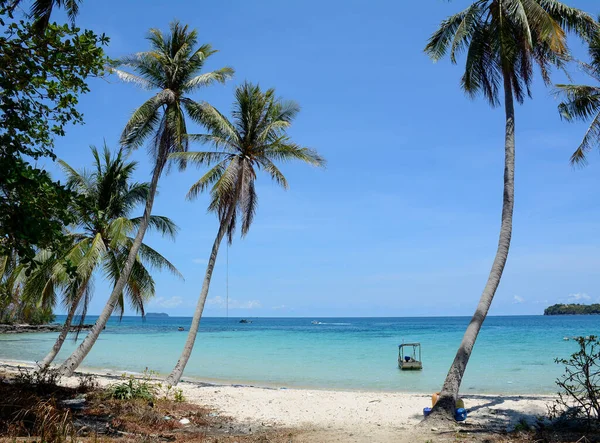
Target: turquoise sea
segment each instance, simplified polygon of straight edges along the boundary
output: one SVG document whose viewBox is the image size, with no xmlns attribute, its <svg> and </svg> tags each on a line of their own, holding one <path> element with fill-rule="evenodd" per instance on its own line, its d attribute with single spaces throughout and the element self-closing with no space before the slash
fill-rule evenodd
<svg viewBox="0 0 600 443">
<path fill-rule="evenodd" d="M 195 348 L 185 373 L 185 377 L 220 383 L 234 383 L 264 386 L 419 392 L 433 392 L 440 387 L 468 322 L 468 317 L 444 317 L 439 318 L 252 318 L 251 324 L 239 324 L 239 318 L 203 318 Z M 562 338 L 583 335 L 598 335 L 600 331 L 600 316 L 508 316 L 487 318 L 478 339 L 462 385 L 462 392 L 493 393 L 555 393 L 554 381 L 563 369 L 553 361 L 557 357 L 566 357 L 576 350 L 576 343 Z M 181 326 L 188 330 L 191 318 L 156 318 L 125 317 L 120 321 L 114 317 L 83 364 L 87 368 L 142 372 L 146 367 L 165 374 L 171 370 L 179 355 L 187 334 L 176 329 Z M 53 333 L 0 335 L 0 360 L 41 361 L 57 335 Z M 397 366 L 398 345 L 403 342 L 419 341 L 422 345 L 424 370 L 418 372 L 401 372 Z M 74 349 L 75 343 L 69 339 L 58 358 L 63 359 Z M 323 324 L 310 324 L 313 319 Z M 96 318 L 89 316 L 88 323 Z"/>
</svg>

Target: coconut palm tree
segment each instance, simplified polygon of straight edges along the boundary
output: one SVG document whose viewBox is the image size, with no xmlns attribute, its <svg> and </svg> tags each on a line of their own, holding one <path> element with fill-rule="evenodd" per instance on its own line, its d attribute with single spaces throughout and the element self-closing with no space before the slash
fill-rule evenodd
<svg viewBox="0 0 600 443">
<path fill-rule="evenodd" d="M 559 104 L 559 110 L 561 117 L 570 122 L 577 120 L 588 121 L 592 120 L 580 144 L 571 157 L 571 163 L 583 165 L 587 163 L 586 154 L 595 147 L 600 147 L 600 35 L 597 35 L 590 44 L 589 51 L 591 58 L 591 64 L 582 64 L 584 70 L 593 79 L 597 82 L 597 85 L 586 85 L 562 84 L 556 85 L 558 92 L 564 96 L 565 100 Z"/>
<path fill-rule="evenodd" d="M 106 146 L 101 154 L 95 147 L 91 148 L 94 160 L 93 172 L 83 171 L 79 172 L 63 161 L 59 162 L 67 178 L 67 186 L 82 197 L 73 208 L 78 220 L 78 227 L 70 233 L 71 245 L 63 254 L 51 254 L 43 250 L 38 256 L 39 267 L 29 278 L 25 286 L 25 296 L 40 298 L 40 305 L 52 307 L 56 305 L 57 292 L 63 292 L 63 303 L 68 310 L 66 321 L 52 349 L 39 365 L 43 369 L 47 368 L 60 350 L 71 327 L 75 314 L 79 313 L 80 326 L 83 324 L 92 292 L 94 274 L 101 268 L 103 273 L 114 286 L 119 277 L 133 240 L 131 236 L 140 222 L 140 217 L 131 218 L 131 212 L 148 198 L 149 187 L 148 183 L 137 183 L 131 181 L 137 162 L 127 161 L 122 148 L 113 156 Z M 169 261 L 148 245 L 142 244 L 131 273 L 119 297 L 117 307 L 121 316 L 125 310 L 125 295 L 134 310 L 144 315 L 144 303 L 155 294 L 154 281 L 147 267 L 166 269 L 181 278 L 181 274 Z M 174 238 L 177 231 L 175 224 L 167 217 L 152 215 L 150 219 L 150 227 L 155 229 L 161 234 Z M 75 268 L 74 276 L 69 272 L 68 265 Z"/>
<path fill-rule="evenodd" d="M 120 60 L 119 65 L 124 68 L 129 67 L 133 72 L 117 69 L 113 71 L 124 81 L 131 82 L 145 89 L 159 91 L 136 109 L 124 128 L 121 139 L 122 145 L 129 149 L 135 149 L 147 142 L 154 161 L 154 166 L 143 217 L 138 224 L 138 231 L 120 276 L 105 306 L 95 324 L 80 345 L 65 362 L 60 370 L 62 375 L 70 375 L 81 363 L 94 344 L 117 304 L 119 297 L 133 268 L 137 254 L 148 226 L 159 179 L 171 153 L 187 151 L 188 147 L 186 120 L 186 113 L 193 120 L 200 120 L 201 106 L 187 95 L 201 87 L 208 86 L 217 82 L 223 83 L 233 75 L 233 69 L 228 67 L 206 73 L 200 73 L 207 58 L 216 52 L 207 44 L 197 47 L 197 32 L 175 21 L 170 24 L 170 32 L 166 37 L 158 29 L 152 29 L 148 38 L 152 47 L 150 51 L 138 53 Z M 180 162 L 180 168 L 185 167 L 185 162 Z"/>
<path fill-rule="evenodd" d="M 190 135 L 190 139 L 212 145 L 216 150 L 209 152 L 192 152 L 171 154 L 172 158 L 212 167 L 188 190 L 187 199 L 194 199 L 203 191 L 212 186 L 209 210 L 217 214 L 219 221 L 219 228 L 212 247 L 200 295 L 183 351 L 174 369 L 167 379 L 168 385 L 175 385 L 179 382 L 192 351 L 198 330 L 220 244 L 226 234 L 230 243 L 239 219 L 241 223 L 241 233 L 244 237 L 248 232 L 256 212 L 258 200 L 255 189 L 257 171 L 263 169 L 278 184 L 287 189 L 287 180 L 278 168 L 276 162 L 299 160 L 315 166 L 324 166 L 325 162 L 315 151 L 298 145 L 290 140 L 286 132 L 300 109 L 295 102 L 282 100 L 276 97 L 273 88 L 263 92 L 258 85 L 245 83 L 236 89 L 231 121 L 212 106 L 205 103 L 202 107 L 202 122 L 207 130 L 206 134 Z"/>
<path fill-rule="evenodd" d="M 587 39 L 596 32 L 597 24 L 588 14 L 554 0 L 479 0 L 474 2 L 465 10 L 443 21 L 440 27 L 431 37 L 425 49 L 426 53 L 436 62 L 448 53 L 453 64 L 458 54 L 466 51 L 466 62 L 461 84 L 464 91 L 472 98 L 482 94 L 491 106 L 500 106 L 501 89 L 503 90 L 505 113 L 505 157 L 503 202 L 500 233 L 498 247 L 487 282 L 474 315 L 468 326 L 444 383 L 440 398 L 430 417 L 436 419 L 453 417 L 455 403 L 466 367 L 478 334 L 486 316 L 501 278 L 507 258 L 511 239 L 514 198 L 515 134 L 514 100 L 521 104 L 530 93 L 534 67 L 538 67 L 546 84 L 550 83 L 549 72 L 553 66 L 562 67 L 569 57 L 565 32 L 572 31 Z"/>
</svg>

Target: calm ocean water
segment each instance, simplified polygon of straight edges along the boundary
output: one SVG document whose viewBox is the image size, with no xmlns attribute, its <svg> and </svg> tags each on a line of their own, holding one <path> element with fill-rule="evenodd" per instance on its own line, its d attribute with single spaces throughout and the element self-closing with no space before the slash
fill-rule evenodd
<svg viewBox="0 0 600 443">
<path fill-rule="evenodd" d="M 251 324 L 241 324 L 234 318 L 204 318 L 185 376 L 209 381 L 283 387 L 300 387 L 418 392 L 432 392 L 440 387 L 468 322 L 468 317 L 437 318 L 253 318 Z M 555 393 L 554 379 L 563 371 L 553 360 L 557 357 L 566 357 L 576 350 L 574 341 L 563 341 L 564 336 L 595 335 L 600 334 L 600 316 L 511 316 L 507 317 L 488 317 L 477 342 L 462 385 L 462 392 L 493 393 Z M 140 372 L 147 368 L 166 374 L 173 368 L 188 333 L 176 331 L 178 326 L 188 329 L 192 318 L 152 318 L 126 317 L 120 322 L 113 318 L 84 363 L 85 367 L 97 369 L 115 369 Z M 58 335 L 53 333 L 0 335 L 0 359 L 31 361 L 41 360 Z M 419 372 L 401 372 L 397 366 L 397 345 L 403 342 L 421 341 L 424 369 Z M 76 346 L 70 339 L 65 344 L 58 359 L 64 359 Z M 311 320 L 318 320 L 324 324 L 312 325 Z"/>
</svg>

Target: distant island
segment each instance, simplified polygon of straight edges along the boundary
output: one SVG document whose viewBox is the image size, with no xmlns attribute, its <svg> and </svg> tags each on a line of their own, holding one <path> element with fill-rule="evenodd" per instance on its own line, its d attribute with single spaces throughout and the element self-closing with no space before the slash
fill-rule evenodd
<svg viewBox="0 0 600 443">
<path fill-rule="evenodd" d="M 582 305 L 584 304 L 556 304 L 549 307 L 544 310 L 544 315 L 596 315 L 600 314 L 600 304 Z"/>
<path fill-rule="evenodd" d="M 146 317 L 168 317 L 170 316 L 166 313 L 150 313 L 150 312 L 145 314 Z"/>
</svg>

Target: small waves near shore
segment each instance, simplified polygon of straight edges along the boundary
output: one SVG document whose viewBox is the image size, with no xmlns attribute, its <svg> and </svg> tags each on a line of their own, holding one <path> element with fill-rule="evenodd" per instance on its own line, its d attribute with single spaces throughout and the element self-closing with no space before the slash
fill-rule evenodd
<svg viewBox="0 0 600 443">
<path fill-rule="evenodd" d="M 438 317 L 434 318 L 251 318 L 252 323 L 241 323 L 239 318 L 203 318 L 197 342 L 185 373 L 188 379 L 213 383 L 328 390 L 430 393 L 439 390 L 469 320 L 465 317 Z M 477 341 L 461 389 L 464 394 L 553 394 L 557 391 L 554 382 L 563 369 L 553 361 L 557 357 L 567 357 L 576 350 L 576 343 L 563 337 L 598 335 L 600 326 L 597 316 L 509 316 L 503 317 L 488 317 Z M 84 368 L 117 371 L 143 372 L 146 367 L 161 374 L 168 374 L 178 359 L 192 319 L 180 317 L 158 317 L 143 319 L 139 317 L 125 317 L 120 321 L 113 318 L 84 362 Z M 34 362 L 42 360 L 57 336 L 57 332 L 0 335 L 0 359 Z M 402 341 L 422 343 L 423 371 L 400 371 L 397 366 L 398 346 Z M 72 339 L 67 339 L 56 361 L 61 362 L 77 345 Z M 86 321 L 90 323 L 96 319 L 91 315 Z"/>
</svg>

